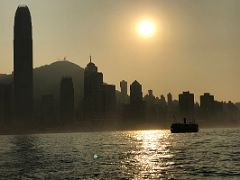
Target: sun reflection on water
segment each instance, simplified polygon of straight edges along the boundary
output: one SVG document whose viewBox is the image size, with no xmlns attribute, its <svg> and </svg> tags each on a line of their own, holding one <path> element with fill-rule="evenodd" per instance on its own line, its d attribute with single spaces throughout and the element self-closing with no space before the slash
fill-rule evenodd
<svg viewBox="0 0 240 180">
<path fill-rule="evenodd" d="M 166 134 L 167 136 L 166 132 L 153 130 L 150 131 L 140 131 L 140 132 L 139 136 L 140 135 L 142 139 L 142 144 L 144 149 L 145 148 L 147 150 L 156 150 L 157 147 L 159 147 L 159 143 L 161 143 L 161 139 L 165 138 Z"/>
<path fill-rule="evenodd" d="M 141 178 L 161 178 L 161 175 L 168 173 L 168 170 L 170 166 L 175 163 L 171 160 L 172 156 L 173 156 L 170 152 L 169 147 L 171 144 L 169 140 L 170 133 L 168 131 L 150 130 L 148 131 L 137 131 L 134 137 L 136 140 L 136 145 L 138 152 L 135 152 L 134 158 L 137 162 L 138 166 L 138 172 L 135 177 L 136 179 Z"/>
</svg>

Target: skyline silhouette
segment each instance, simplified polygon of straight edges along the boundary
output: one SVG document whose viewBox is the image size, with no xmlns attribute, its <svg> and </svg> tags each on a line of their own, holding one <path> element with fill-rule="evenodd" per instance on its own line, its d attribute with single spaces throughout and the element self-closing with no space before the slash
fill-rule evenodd
<svg viewBox="0 0 240 180">
<path fill-rule="evenodd" d="M 136 79 L 143 83 L 143 92 L 147 93 L 149 87 L 155 92 L 163 94 L 171 92 L 174 97 L 178 96 L 179 92 L 188 90 L 195 93 L 198 101 L 201 94 L 208 91 L 215 95 L 216 99 L 227 101 L 239 102 L 239 88 L 237 78 L 239 74 L 238 51 L 238 38 L 239 26 L 238 19 L 240 12 L 236 10 L 240 2 L 231 1 L 202 1 L 198 4 L 186 1 L 175 1 L 171 2 L 157 1 L 140 1 L 136 3 L 126 1 L 116 2 L 107 1 L 103 2 L 87 1 L 54 1 L 48 2 L 44 0 L 40 2 L 33 1 L 25 3 L 30 7 L 33 18 L 34 56 L 33 66 L 38 67 L 45 64 L 49 64 L 64 56 L 83 67 L 88 63 L 88 56 L 91 52 L 99 67 L 105 75 L 107 83 L 117 84 L 123 79 L 131 83 Z M 0 4 L 0 22 L 4 22 L 0 47 L 4 52 L 0 61 L 1 73 L 9 73 L 13 72 L 12 57 L 12 29 L 15 10 L 20 1 L 10 1 L 2 0 Z M 153 37 L 149 39 L 139 37 L 134 26 L 145 16 L 149 15 L 159 25 L 159 29 Z M 107 9 L 101 13 L 103 8 Z M 90 17 L 88 12 L 92 12 Z M 115 73 L 112 73 L 113 68 Z"/>
<path fill-rule="evenodd" d="M 121 91 L 116 91 L 116 85 L 105 83 L 103 72 L 99 71 L 98 67 L 93 61 L 90 55 L 89 62 L 83 70 L 82 79 L 76 78 L 67 73 L 59 76 L 53 80 L 56 85 L 57 90 L 34 95 L 38 87 L 47 85 L 46 80 L 34 82 L 33 63 L 33 52 L 32 25 L 31 14 L 27 6 L 22 5 L 17 7 L 14 23 L 14 40 L 13 44 L 14 60 L 14 70 L 12 80 L 11 76 L 6 83 L 0 81 L 0 99 L 1 103 L 0 110 L 0 122 L 6 127 L 14 129 L 19 126 L 20 129 L 31 130 L 61 127 L 69 126 L 69 130 L 71 130 L 71 126 L 77 123 L 79 128 L 85 128 L 91 130 L 144 128 L 161 127 L 167 127 L 173 119 L 184 119 L 184 122 L 189 121 L 195 121 L 196 117 L 204 125 L 217 126 L 215 118 L 219 120 L 218 125 L 239 125 L 240 111 L 237 105 L 230 101 L 226 102 L 215 100 L 215 96 L 205 91 L 200 97 L 199 104 L 195 99 L 195 95 L 189 91 L 183 91 L 183 93 L 179 94 L 178 99 L 174 99 L 171 93 L 167 93 L 167 101 L 164 95 L 155 96 L 153 89 L 148 89 L 148 94 L 144 95 L 143 90 L 144 85 L 135 79 L 129 86 L 129 96 L 128 93 L 128 82 L 122 79 L 119 84 Z M 75 83 L 77 82 L 78 86 L 82 84 L 79 90 L 83 96 L 75 96 L 77 89 Z M 69 63 L 65 57 L 61 64 L 65 63 L 63 70 Z"/>
<path fill-rule="evenodd" d="M 54 0 L 28 1 L 28 5 L 20 5 L 12 12 L 12 8 L 18 0 L 0 0 L 1 43 L 0 72 L 0 179 L 203 179 L 239 178 L 239 155 L 240 102 L 238 78 L 240 74 L 237 61 L 238 37 L 232 30 L 238 30 L 238 25 L 230 21 L 236 18 L 240 11 L 234 11 L 240 1 L 234 0 L 225 1 L 218 0 L 219 6 L 212 0 L 191 1 L 187 0 L 140 0 L 136 1 L 122 0 L 106 0 L 102 1 L 90 0 Z M 137 13 L 148 12 L 149 16 L 141 16 Z M 223 14 L 226 19 L 211 16 Z M 222 27 L 221 29 L 212 31 L 214 27 Z M 129 34 L 129 28 L 135 26 Z M 57 61 L 48 61 L 49 57 Z M 228 15 L 224 14 L 226 9 Z M 136 15 L 136 19 L 131 18 Z M 203 26 L 207 22 L 208 26 Z"/>
<path fill-rule="evenodd" d="M 100 1 L 92 0 L 24 0 L 28 5 L 17 5 L 19 0 L 0 0 L 0 42 L 0 128 L 0 179 L 229 179 L 239 179 L 240 175 L 239 133 L 240 129 L 240 86 L 238 78 L 240 74 L 239 65 L 240 4 L 240 0 L 203 0 L 199 1 L 181 0 L 131 0 L 104 0 Z"/>
</svg>

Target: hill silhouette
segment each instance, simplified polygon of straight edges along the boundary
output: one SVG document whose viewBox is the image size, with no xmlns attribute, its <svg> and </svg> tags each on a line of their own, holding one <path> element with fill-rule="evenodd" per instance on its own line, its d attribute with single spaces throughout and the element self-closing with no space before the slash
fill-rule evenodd
<svg viewBox="0 0 240 180">
<path fill-rule="evenodd" d="M 51 64 L 38 67 L 33 70 L 34 76 L 34 97 L 37 103 L 40 100 L 42 95 L 49 94 L 53 94 L 57 102 L 59 101 L 60 82 L 62 77 L 72 77 L 74 85 L 74 89 L 75 99 L 81 100 L 83 96 L 84 76 L 84 69 L 81 67 L 69 61 L 65 60 L 61 61 L 57 61 Z M 0 83 L 11 83 L 13 80 L 13 75 L 0 74 Z M 80 102 L 75 102 L 75 106 L 76 105 Z"/>
</svg>

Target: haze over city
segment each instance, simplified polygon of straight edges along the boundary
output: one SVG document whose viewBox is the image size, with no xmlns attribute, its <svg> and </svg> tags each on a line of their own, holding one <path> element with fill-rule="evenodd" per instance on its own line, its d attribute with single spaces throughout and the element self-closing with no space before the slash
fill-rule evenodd
<svg viewBox="0 0 240 180">
<path fill-rule="evenodd" d="M 238 78 L 240 74 L 239 66 L 240 0 L 170 0 L 120 0 L 20 0 L 0 0 L 0 139 L 0 179 L 230 179 L 240 179 L 240 152 L 239 148 L 240 142 L 240 86 Z"/>
<path fill-rule="evenodd" d="M 238 11 L 240 2 L 236 0 L 189 1 L 185 0 L 165 1 L 152 0 L 146 1 L 111 1 L 107 0 L 101 1 L 87 0 L 54 0 L 48 1 L 44 0 L 38 1 L 0 0 L 0 21 L 1 25 L 0 44 L 1 53 L 0 72 L 10 74 L 13 70 L 13 52 L 12 48 L 13 36 L 13 26 L 14 14 L 17 6 L 22 3 L 27 4 L 31 11 L 33 23 L 33 44 L 34 50 L 33 59 L 34 67 L 52 63 L 65 57 L 84 68 L 88 62 L 91 53 L 93 60 L 104 74 L 104 81 L 118 85 L 120 80 L 124 79 L 130 82 L 136 79 L 143 84 L 144 94 L 149 89 L 153 89 L 154 95 L 166 94 L 171 91 L 176 99 L 181 90 L 189 90 L 195 93 L 196 97 L 205 92 L 209 92 L 215 95 L 216 99 L 236 102 L 240 101 L 240 86 L 238 78 L 240 73 L 239 67 L 240 65 L 239 56 L 240 11 Z M 150 37 L 143 37 L 139 34 L 137 26 L 144 20 L 152 21 L 155 30 Z"/>
</svg>

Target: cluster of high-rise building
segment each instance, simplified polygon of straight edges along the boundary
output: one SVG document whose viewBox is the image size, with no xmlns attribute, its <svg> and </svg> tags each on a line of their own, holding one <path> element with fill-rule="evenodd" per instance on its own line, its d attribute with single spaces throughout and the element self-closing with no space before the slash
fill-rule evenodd
<svg viewBox="0 0 240 180">
<path fill-rule="evenodd" d="M 122 124 L 129 122 L 133 124 L 146 123 L 160 124 L 174 117 L 185 117 L 190 118 L 197 117 L 202 118 L 221 117 L 224 113 L 228 115 L 234 113 L 239 115 L 239 111 L 235 105 L 230 102 L 226 103 L 216 101 L 213 95 L 206 93 L 200 97 L 200 104 L 194 102 L 194 94 L 187 92 L 180 94 L 178 100 L 174 100 L 171 93 L 167 94 L 167 100 L 163 94 L 159 97 L 154 96 L 153 91 L 149 90 L 147 95 L 143 96 L 142 85 L 137 81 L 130 83 L 130 91 L 128 96 L 128 83 L 124 80 L 120 82 L 120 92 L 116 91 L 115 85 L 104 84 L 103 73 L 98 71 L 98 67 L 93 63 L 91 57 L 89 62 L 84 70 L 84 97 L 80 101 L 80 106 L 76 106 L 76 97 L 74 97 L 74 84 L 71 76 L 61 77 L 59 88 L 59 102 L 54 98 L 54 94 L 43 94 L 40 102 L 34 102 L 33 96 L 34 92 L 33 83 L 33 51 L 32 28 L 31 15 L 27 6 L 19 6 L 16 11 L 14 25 L 14 63 L 13 82 L 9 84 L 0 84 L 0 118 L 1 124 L 20 124 L 24 126 L 29 125 L 41 125 L 45 127 L 51 126 L 71 124 L 75 122 L 88 122 L 88 125 L 93 126 L 102 122 L 106 122 L 111 124 L 111 120 L 117 119 Z"/>
<path fill-rule="evenodd" d="M 103 82 L 103 73 L 99 72 L 97 67 L 92 61 L 90 56 L 90 61 L 87 65 L 84 71 L 84 96 L 82 105 L 83 107 L 83 113 L 84 119 L 89 118 L 105 118 L 105 116 L 111 114 L 111 112 L 115 112 L 116 106 L 116 93 L 115 85 L 109 85 Z"/>
</svg>

